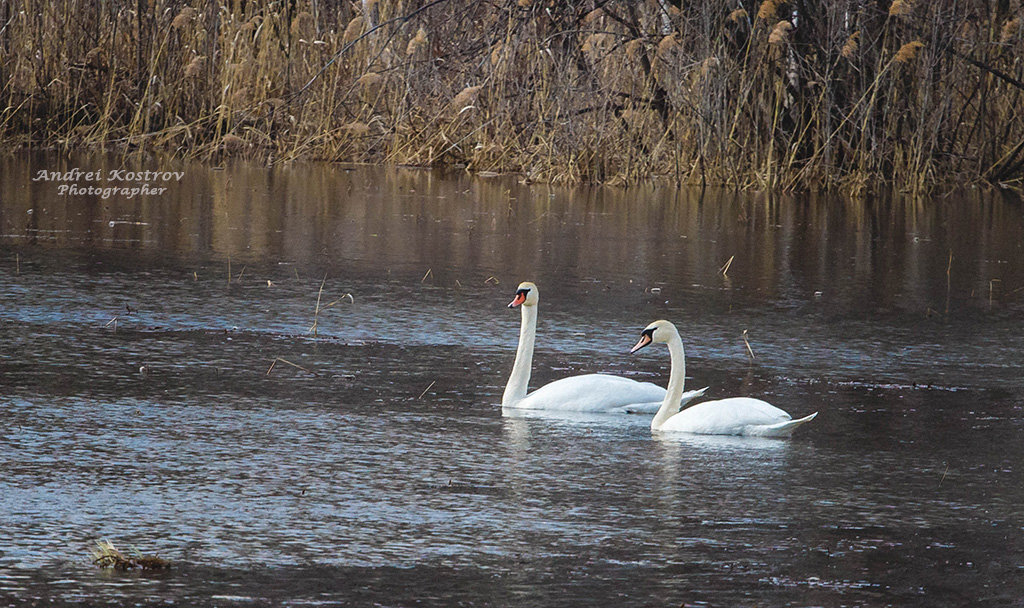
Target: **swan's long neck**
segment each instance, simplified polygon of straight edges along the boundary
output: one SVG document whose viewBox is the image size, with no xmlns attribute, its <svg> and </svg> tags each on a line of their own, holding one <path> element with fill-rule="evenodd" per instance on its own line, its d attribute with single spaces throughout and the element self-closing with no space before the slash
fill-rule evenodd
<svg viewBox="0 0 1024 608">
<path fill-rule="evenodd" d="M 522 320 L 518 347 L 514 364 L 502 398 L 502 407 L 510 407 L 526 396 L 531 372 L 536 330 L 537 314 L 537 306 L 522 305 Z"/>
<path fill-rule="evenodd" d="M 652 420 L 651 425 L 652 430 L 658 430 L 673 415 L 677 413 L 684 390 L 685 382 L 685 355 L 682 341 L 677 332 L 667 343 L 670 352 L 671 370 L 667 390 L 663 403 Z"/>
</svg>

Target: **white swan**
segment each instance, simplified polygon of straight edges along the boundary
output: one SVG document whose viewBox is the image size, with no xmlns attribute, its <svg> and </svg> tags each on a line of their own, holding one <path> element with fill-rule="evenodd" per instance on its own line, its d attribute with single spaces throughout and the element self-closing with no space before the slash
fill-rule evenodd
<svg viewBox="0 0 1024 608">
<path fill-rule="evenodd" d="M 685 356 L 682 341 L 676 328 L 671 322 L 660 320 L 652 323 L 644 329 L 637 344 L 631 349 L 633 353 L 652 343 L 667 343 L 671 359 L 671 372 L 666 395 L 663 403 L 651 422 L 651 430 L 682 432 L 698 434 L 733 435 L 772 437 L 789 437 L 795 428 L 815 418 L 817 413 L 795 420 L 786 412 L 762 400 L 742 397 L 702 402 L 676 413 L 673 404 L 677 402 L 675 396 L 682 394 L 685 380 Z"/>
<path fill-rule="evenodd" d="M 568 412 L 652 413 L 657 411 L 666 395 L 666 390 L 650 382 L 640 382 L 622 377 L 603 374 L 591 374 L 569 377 L 552 382 L 527 395 L 527 390 L 530 377 L 535 340 L 539 294 L 537 286 L 530 282 L 522 282 L 508 308 L 522 307 L 522 319 L 519 343 L 513 368 L 502 398 L 502 409 L 554 410 Z M 679 394 L 675 403 L 685 403 L 706 392 L 706 388 Z"/>
</svg>

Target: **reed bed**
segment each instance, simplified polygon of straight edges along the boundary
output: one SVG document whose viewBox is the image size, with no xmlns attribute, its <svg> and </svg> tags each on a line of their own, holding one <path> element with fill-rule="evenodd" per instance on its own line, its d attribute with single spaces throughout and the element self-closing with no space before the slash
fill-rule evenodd
<svg viewBox="0 0 1024 608">
<path fill-rule="evenodd" d="M 230 155 L 276 163 L 301 158 L 462 168 L 478 172 L 519 172 L 527 181 L 626 183 L 658 178 L 678 183 L 786 190 L 836 188 L 859 191 L 882 184 L 915 193 L 965 183 L 1020 187 L 1024 168 L 1024 30 L 1020 0 L 947 2 L 842 0 L 674 2 L 670 0 L 500 0 L 488 3 L 447 0 L 296 0 L 292 1 L 102 0 L 1 0 L 0 5 L 0 138 L 10 147 L 113 147 L 133 154 L 162 149 L 181 157 L 215 159 Z"/>
</svg>

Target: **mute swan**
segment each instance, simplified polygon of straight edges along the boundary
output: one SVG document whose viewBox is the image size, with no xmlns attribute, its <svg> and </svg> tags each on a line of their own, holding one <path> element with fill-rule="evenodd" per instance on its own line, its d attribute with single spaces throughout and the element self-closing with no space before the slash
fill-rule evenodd
<svg viewBox="0 0 1024 608">
<path fill-rule="evenodd" d="M 568 412 L 653 413 L 657 411 L 666 395 L 666 390 L 650 382 L 640 382 L 622 377 L 603 374 L 591 374 L 569 377 L 552 382 L 527 395 L 527 390 L 530 377 L 535 340 L 539 294 L 536 285 L 530 282 L 524 282 L 519 285 L 509 308 L 521 306 L 522 318 L 519 343 L 512 371 L 502 398 L 502 409 L 556 410 Z M 675 402 L 681 404 L 703 395 L 706 388 L 679 394 Z"/>
<path fill-rule="evenodd" d="M 671 322 L 660 320 L 652 323 L 643 330 L 640 339 L 630 352 L 634 353 L 652 343 L 667 343 L 671 359 L 671 372 L 666 395 L 663 403 L 651 422 L 651 430 L 682 432 L 698 434 L 733 435 L 772 437 L 789 437 L 795 428 L 813 419 L 817 413 L 795 420 L 786 412 L 762 400 L 742 397 L 702 402 L 674 414 L 675 396 L 682 394 L 685 380 L 685 355 L 682 341 L 676 328 Z"/>
</svg>

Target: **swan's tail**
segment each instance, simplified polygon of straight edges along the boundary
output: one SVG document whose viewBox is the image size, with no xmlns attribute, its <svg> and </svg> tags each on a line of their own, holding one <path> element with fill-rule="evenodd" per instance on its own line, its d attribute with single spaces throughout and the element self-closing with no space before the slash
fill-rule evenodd
<svg viewBox="0 0 1024 608">
<path fill-rule="evenodd" d="M 767 437 L 789 437 L 795 429 L 803 424 L 812 420 L 817 416 L 817 412 L 802 418 L 769 425 L 760 425 L 749 430 L 746 434 Z"/>
</svg>

